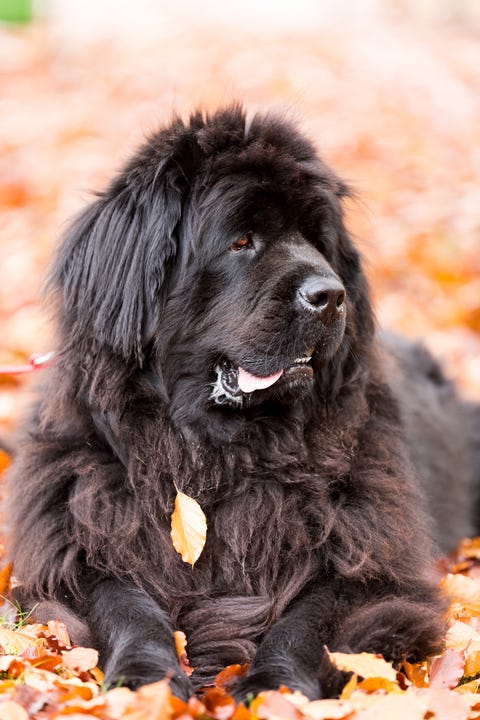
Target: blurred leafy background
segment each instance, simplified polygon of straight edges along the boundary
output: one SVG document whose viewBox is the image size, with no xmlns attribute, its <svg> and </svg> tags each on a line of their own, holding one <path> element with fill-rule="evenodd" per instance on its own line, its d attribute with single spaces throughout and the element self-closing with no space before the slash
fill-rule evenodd
<svg viewBox="0 0 480 720">
<path fill-rule="evenodd" d="M 378 322 L 424 340 L 442 359 L 468 395 L 480 397 L 480 2 L 476 0 L 244 0 L 240 3 L 149 0 L 43 0 L 0 0 L 0 147 L 0 363 L 22 363 L 32 352 L 52 349 L 51 333 L 40 305 L 40 288 L 54 244 L 69 218 L 89 200 L 91 190 L 100 189 L 143 137 L 177 112 L 185 116 L 196 106 L 207 110 L 240 98 L 251 111 L 275 110 L 298 120 L 325 158 L 356 190 L 357 200 L 348 206 L 348 223 L 363 252 L 374 293 Z M 31 394 L 32 377 L 0 377 L 0 431 L 10 432 Z"/>
</svg>

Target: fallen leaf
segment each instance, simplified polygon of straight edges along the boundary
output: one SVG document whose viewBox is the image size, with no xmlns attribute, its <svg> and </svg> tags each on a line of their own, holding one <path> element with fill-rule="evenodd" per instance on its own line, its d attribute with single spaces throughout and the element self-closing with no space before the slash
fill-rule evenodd
<svg viewBox="0 0 480 720">
<path fill-rule="evenodd" d="M 341 720 L 347 717 L 353 713 L 355 708 L 350 702 L 346 700 L 323 699 L 321 700 L 313 701 L 309 703 L 301 708 L 302 714 L 307 718 L 314 720 Z"/>
<path fill-rule="evenodd" d="M 464 674 L 464 669 L 465 657 L 463 652 L 449 648 L 443 654 L 432 659 L 429 670 L 430 687 L 435 688 L 452 688 L 456 686 Z"/>
<path fill-rule="evenodd" d="M 471 693 L 477 693 L 480 689 L 480 677 L 470 681 L 466 683 L 462 683 L 462 684 L 454 688 L 455 692 L 460 694 Z"/>
<path fill-rule="evenodd" d="M 397 682 L 393 682 L 385 678 L 377 677 L 370 677 L 364 679 L 358 683 L 358 688 L 368 693 L 379 692 L 377 691 L 382 690 L 388 693 L 403 693 Z"/>
<path fill-rule="evenodd" d="M 428 672 L 426 663 L 411 664 L 404 660 L 403 665 L 403 670 L 407 678 L 412 684 L 414 686 L 419 688 L 428 687 Z"/>
<path fill-rule="evenodd" d="M 333 652 L 328 655 L 338 669 L 348 672 L 353 672 L 363 678 L 383 678 L 394 683 L 397 683 L 397 673 L 390 663 L 386 662 L 383 658 L 377 656 L 369 653 L 351 654 L 345 653 Z"/>
<path fill-rule="evenodd" d="M 172 542 L 175 549 L 181 556 L 183 561 L 193 566 L 200 556 L 206 541 L 207 525 L 206 518 L 198 502 L 184 493 L 178 491 L 175 500 L 175 508 L 171 518 L 171 532 Z"/>
<path fill-rule="evenodd" d="M 135 698 L 135 693 L 126 687 L 118 687 L 120 688 L 115 688 L 107 692 L 105 698 L 106 707 L 107 711 L 106 716 L 114 720 L 118 720 L 124 717 L 128 708 L 131 706 Z"/>
<path fill-rule="evenodd" d="M 48 634 L 56 637 L 61 644 L 66 647 L 70 647 L 72 643 L 67 629 L 64 623 L 59 621 L 51 620 L 48 623 Z"/>
<path fill-rule="evenodd" d="M 221 688 L 215 687 L 208 687 L 204 693 L 202 700 L 207 710 L 207 714 L 218 720 L 228 720 L 233 715 L 235 708 L 235 700 Z"/>
<path fill-rule="evenodd" d="M 466 612 L 466 614 L 480 615 L 480 584 L 473 579 L 460 574 L 455 575 L 450 573 L 443 578 L 440 584 L 445 593 Z M 460 609 L 460 607 L 456 611 L 457 615 Z"/>
<path fill-rule="evenodd" d="M 13 564 L 10 562 L 5 565 L 0 571 L 0 596 L 3 596 L 7 594 L 9 589 L 12 570 Z"/>
<path fill-rule="evenodd" d="M 456 551 L 456 555 L 460 558 L 480 560 L 480 537 L 477 537 L 469 539 L 465 539 L 461 541 Z"/>
<path fill-rule="evenodd" d="M 63 666 L 69 669 L 84 672 L 93 669 L 98 663 L 98 651 L 92 648 L 77 647 L 66 651 L 62 651 L 62 662 Z"/>
<path fill-rule="evenodd" d="M 240 703 L 235 709 L 234 713 L 231 720 L 252 720 L 252 716 L 250 712 L 244 704 Z"/>
<path fill-rule="evenodd" d="M 480 642 L 480 634 L 474 628 L 461 621 L 457 620 L 452 623 L 447 632 L 445 638 L 445 647 L 454 649 L 460 651 L 465 650 L 474 641 Z"/>
<path fill-rule="evenodd" d="M 266 691 L 259 694 L 252 702 L 249 709 L 253 716 L 261 720 L 300 720 L 301 714 L 294 704 L 288 701 L 284 695 L 277 691 Z"/>
<path fill-rule="evenodd" d="M 0 449 L 0 474 L 6 469 L 7 469 L 11 462 L 10 457 L 4 450 Z"/>
<path fill-rule="evenodd" d="M 28 720 L 29 716 L 28 712 L 19 704 L 10 700 L 0 703 L 0 720 Z"/>
<path fill-rule="evenodd" d="M 6 654 L 19 655 L 23 653 L 28 653 L 29 650 L 35 653 L 28 656 L 33 657 L 37 657 L 41 654 L 40 649 L 44 647 L 43 641 L 22 633 L 2 627 L 0 627 L 0 645 Z"/>
<path fill-rule="evenodd" d="M 353 673 L 344 687 L 340 695 L 340 699 L 344 700 L 348 699 L 353 692 L 357 689 L 358 685 L 358 676 L 354 673 Z"/>
<path fill-rule="evenodd" d="M 428 702 L 426 698 L 418 695 L 410 688 L 407 692 L 400 694 L 391 694 L 383 695 L 367 694 L 357 691 L 352 694 L 350 702 L 352 702 L 357 712 L 352 717 L 361 720 L 401 720 L 423 720 L 428 708 Z"/>
<path fill-rule="evenodd" d="M 469 716 L 471 706 L 476 703 L 474 698 L 472 701 L 472 696 L 463 696 L 452 692 L 447 689 L 433 689 L 421 690 L 417 691 L 418 696 L 426 698 L 428 705 L 428 711 L 434 714 L 436 720 L 467 720 Z"/>
<path fill-rule="evenodd" d="M 244 677 L 247 673 L 251 664 L 247 663 L 245 664 L 237 664 L 229 665 L 217 674 L 214 681 L 215 686 L 222 687 L 227 689 L 234 684 L 239 678 Z"/>
<path fill-rule="evenodd" d="M 185 633 L 182 631 L 174 631 L 174 638 L 177 655 L 179 659 L 185 653 L 186 649 L 187 642 Z"/>
<path fill-rule="evenodd" d="M 124 717 L 130 720 L 170 720 L 171 714 L 171 692 L 167 678 L 158 682 L 143 686 L 136 693 L 135 703 L 126 710 Z"/>
<path fill-rule="evenodd" d="M 174 631 L 174 637 L 175 645 L 179 663 L 182 671 L 188 676 L 192 674 L 194 670 L 190 665 L 186 651 L 187 642 L 185 633 L 182 631 Z"/>
</svg>

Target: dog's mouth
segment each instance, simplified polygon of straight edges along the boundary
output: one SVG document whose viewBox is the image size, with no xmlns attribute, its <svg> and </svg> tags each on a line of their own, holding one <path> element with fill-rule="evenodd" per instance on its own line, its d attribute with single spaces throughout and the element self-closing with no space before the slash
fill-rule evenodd
<svg viewBox="0 0 480 720">
<path fill-rule="evenodd" d="M 228 360 L 224 359 L 215 366 L 216 379 L 213 384 L 211 398 L 218 405 L 230 405 L 234 407 L 242 407 L 255 404 L 256 398 L 260 399 L 260 394 L 268 396 L 274 391 L 290 388 L 296 385 L 302 385 L 313 380 L 313 369 L 311 365 L 311 361 L 314 350 L 312 348 L 302 357 L 296 359 L 288 366 L 268 375 L 256 375 L 235 364 Z"/>
</svg>

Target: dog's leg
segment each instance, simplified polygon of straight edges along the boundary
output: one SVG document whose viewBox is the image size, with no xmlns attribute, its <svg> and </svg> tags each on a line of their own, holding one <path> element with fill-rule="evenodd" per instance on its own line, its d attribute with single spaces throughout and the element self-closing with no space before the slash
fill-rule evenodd
<svg viewBox="0 0 480 720">
<path fill-rule="evenodd" d="M 260 645 L 247 676 L 234 688 L 234 695 L 239 700 L 247 699 L 251 695 L 257 695 L 261 690 L 278 689 L 282 684 L 293 690 L 299 690 L 311 699 L 338 694 L 348 677 L 332 666 L 324 649 L 334 632 L 335 614 L 334 610 L 338 603 L 333 587 L 326 584 L 323 588 L 313 591 L 295 603 L 290 610 L 274 624 Z"/>
<path fill-rule="evenodd" d="M 410 662 L 419 662 L 427 656 L 439 650 L 439 641 L 443 628 L 442 618 L 438 611 L 438 603 L 421 602 L 407 597 L 391 597 L 368 599 L 363 606 L 357 607 L 340 622 L 336 636 L 333 640 L 331 649 L 347 652 L 380 652 L 388 661 L 399 662 L 407 658 Z"/>
<path fill-rule="evenodd" d="M 332 651 L 382 653 L 386 659 L 398 662 L 406 658 L 412 661 L 419 661 L 429 654 L 438 651 L 443 628 L 441 609 L 442 605 L 435 589 L 419 580 L 417 597 L 408 596 L 406 592 L 404 597 L 389 595 L 386 582 L 385 592 L 376 597 L 369 595 L 370 586 L 344 582 L 314 588 L 297 601 L 272 627 L 259 647 L 248 674 L 233 690 L 238 701 L 263 690 L 277 689 L 282 685 L 301 692 L 311 699 L 338 695 L 349 676 L 336 669 L 330 661 L 325 646 Z"/>
<path fill-rule="evenodd" d="M 104 670 L 106 683 L 113 684 L 120 682 L 134 689 L 141 685 L 169 677 L 172 691 L 178 697 L 186 699 L 194 692 L 187 677 L 180 669 L 175 648 L 172 623 L 167 613 L 158 606 L 147 593 L 133 586 L 114 579 L 103 579 L 96 585 L 90 596 L 88 621 L 100 651 L 100 664 Z"/>
</svg>

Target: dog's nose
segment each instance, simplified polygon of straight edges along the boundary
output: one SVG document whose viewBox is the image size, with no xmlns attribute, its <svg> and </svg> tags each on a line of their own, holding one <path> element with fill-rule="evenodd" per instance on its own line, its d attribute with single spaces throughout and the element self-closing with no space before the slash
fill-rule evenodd
<svg viewBox="0 0 480 720">
<path fill-rule="evenodd" d="M 344 310 L 345 294 L 345 290 L 341 282 L 337 278 L 331 277 L 311 276 L 305 279 L 298 290 L 298 297 L 302 305 L 309 310 L 318 313 L 321 320 L 325 322 L 331 322 Z"/>
</svg>

